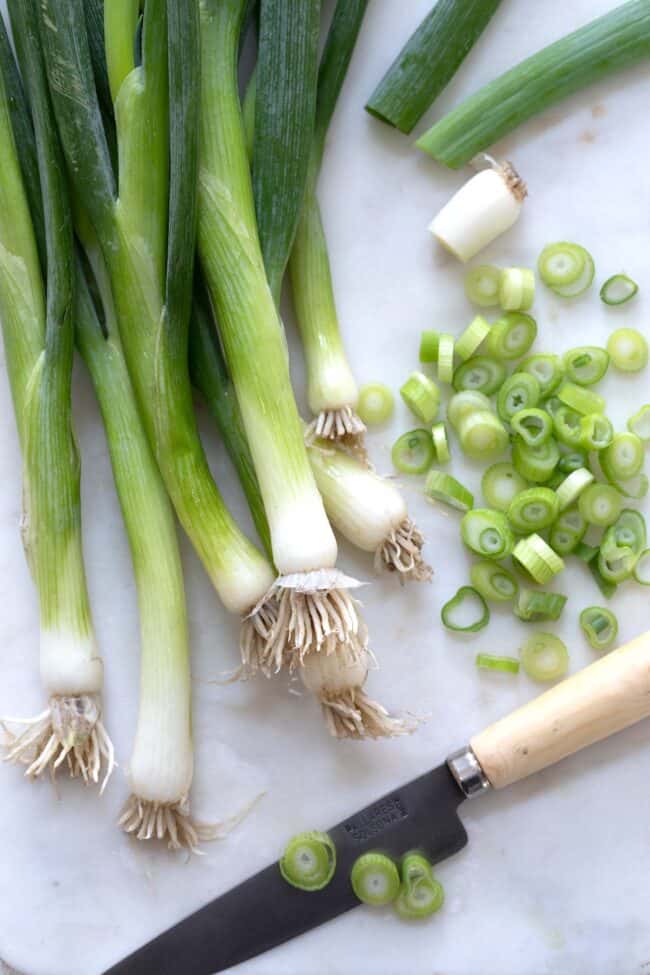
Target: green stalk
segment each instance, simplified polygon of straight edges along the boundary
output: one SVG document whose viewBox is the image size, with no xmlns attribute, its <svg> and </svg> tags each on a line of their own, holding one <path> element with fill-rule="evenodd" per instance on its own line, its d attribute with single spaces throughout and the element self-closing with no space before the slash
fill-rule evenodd
<svg viewBox="0 0 650 975">
<path fill-rule="evenodd" d="M 489 147 L 526 120 L 588 85 L 650 56 L 650 8 L 646 0 L 631 0 L 543 49 L 520 63 L 478 91 L 431 128 L 415 144 L 447 167 L 458 168 Z"/>
<path fill-rule="evenodd" d="M 370 114 L 408 134 L 450 81 L 483 32 L 499 5 L 500 0 L 439 0 L 406 43 L 374 91 L 365 107 Z"/>
</svg>

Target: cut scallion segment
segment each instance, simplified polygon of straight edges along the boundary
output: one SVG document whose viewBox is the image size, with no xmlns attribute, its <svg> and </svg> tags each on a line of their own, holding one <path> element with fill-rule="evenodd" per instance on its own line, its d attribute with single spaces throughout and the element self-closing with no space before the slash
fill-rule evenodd
<svg viewBox="0 0 650 975">
<path fill-rule="evenodd" d="M 535 292 L 535 280 L 533 271 L 526 268 L 505 268 L 502 272 L 499 285 L 499 303 L 506 312 L 526 311 L 532 306 Z M 530 347 L 531 341 L 525 351 Z"/>
<path fill-rule="evenodd" d="M 551 286 L 554 293 L 561 297 L 568 298 L 573 298 L 582 295 L 591 285 L 593 281 L 595 273 L 595 265 L 592 257 L 586 250 L 582 249 L 584 253 L 585 262 L 583 270 L 581 274 L 576 280 L 569 284 Z"/>
<path fill-rule="evenodd" d="M 541 394 L 539 382 L 532 373 L 516 372 L 505 380 L 498 392 L 497 401 L 497 411 L 502 420 L 509 423 L 518 411 L 535 408 L 539 402 Z"/>
<path fill-rule="evenodd" d="M 303 891 L 313 891 L 320 890 L 327 886 L 334 875 L 336 867 L 336 848 L 330 837 L 325 833 L 313 831 L 297 835 L 290 840 L 279 863 L 280 872 L 287 883 Z"/>
<path fill-rule="evenodd" d="M 638 284 L 632 279 L 624 274 L 618 274 L 611 277 L 605 281 L 600 290 L 600 298 L 605 304 L 613 306 L 624 304 L 633 298 L 637 293 L 639 289 Z"/>
<path fill-rule="evenodd" d="M 634 579 L 640 584 L 646 586 L 650 585 L 650 549 L 645 549 L 640 554 L 634 570 Z"/>
<path fill-rule="evenodd" d="M 378 425 L 389 419 L 393 412 L 394 406 L 394 400 L 393 395 L 389 388 L 379 383 L 371 383 L 360 387 L 357 408 L 357 412 L 363 423 L 369 426 Z"/>
<path fill-rule="evenodd" d="M 437 362 L 440 333 L 434 330 L 424 330 L 421 335 L 419 355 L 419 361 L 422 363 L 433 363 Z"/>
<path fill-rule="evenodd" d="M 564 569 L 564 560 L 537 534 L 533 534 L 527 538 L 520 540 L 515 546 L 512 553 L 515 560 L 524 568 L 535 581 L 541 585 L 548 583 L 553 577 Z"/>
<path fill-rule="evenodd" d="M 557 242 L 546 246 L 542 251 L 538 259 L 538 270 L 540 277 L 545 284 L 552 288 L 565 286 L 574 284 L 583 274 L 586 263 L 586 252 L 580 245 L 564 242 Z"/>
<path fill-rule="evenodd" d="M 571 473 L 576 470 L 587 466 L 587 454 L 580 451 L 569 451 L 568 453 L 562 454 L 558 463 L 557 468 L 558 472 L 565 475 Z"/>
<path fill-rule="evenodd" d="M 598 483 L 589 485 L 583 492 L 578 500 L 578 508 L 583 518 L 590 524 L 602 527 L 608 527 L 616 521 L 622 510 L 623 498 L 619 491 L 612 485 Z"/>
<path fill-rule="evenodd" d="M 599 461 L 603 472 L 609 481 L 615 482 L 628 480 L 633 478 L 641 472 L 645 460 L 643 443 L 637 435 L 631 432 L 621 432 L 614 435 L 612 441 L 599 455 Z"/>
<path fill-rule="evenodd" d="M 517 435 L 527 446 L 532 447 L 541 446 L 551 438 L 553 430 L 553 420 L 545 411 L 535 408 L 527 408 L 520 410 L 512 416 L 510 421 L 513 433 Z"/>
<path fill-rule="evenodd" d="M 444 464 L 449 462 L 450 458 L 450 452 L 446 428 L 445 424 L 441 422 L 434 425 L 431 430 L 436 462 L 439 464 Z"/>
<path fill-rule="evenodd" d="M 610 583 L 619 584 L 630 578 L 633 574 L 638 556 L 630 546 L 618 546 L 615 541 L 606 536 L 601 546 L 598 558 L 598 570 L 603 579 Z"/>
<path fill-rule="evenodd" d="M 627 427 L 629 431 L 636 435 L 639 439 L 645 443 L 650 443 L 650 404 L 645 404 L 627 421 Z"/>
<path fill-rule="evenodd" d="M 490 332 L 491 326 L 487 320 L 482 316 L 478 315 L 472 321 L 464 330 L 457 339 L 455 345 L 455 352 L 459 359 L 466 361 L 474 356 Z"/>
<path fill-rule="evenodd" d="M 580 512 L 574 508 L 570 508 L 560 514 L 558 518 L 551 528 L 549 536 L 549 542 L 552 549 L 562 556 L 567 555 L 577 550 L 587 530 L 588 524 Z"/>
<path fill-rule="evenodd" d="M 479 653 L 475 659 L 476 668 L 481 669 L 512 674 L 519 674 L 520 662 L 515 658 Z"/>
<path fill-rule="evenodd" d="M 492 265 L 479 265 L 467 271 L 464 277 L 464 285 L 466 294 L 469 300 L 481 307 L 491 307 L 499 304 L 499 287 L 501 276 L 501 269 Z"/>
<path fill-rule="evenodd" d="M 534 318 L 520 311 L 508 311 L 493 323 L 485 343 L 485 354 L 501 361 L 509 361 L 517 359 L 526 354 L 535 340 L 537 333 L 537 325 Z"/>
<path fill-rule="evenodd" d="M 507 557 L 513 550 L 515 540 L 507 518 L 502 512 L 489 509 L 474 509 L 466 513 L 461 522 L 461 533 L 463 541 L 470 550 L 484 557 L 497 560 Z"/>
<path fill-rule="evenodd" d="M 608 650 L 614 645 L 618 632 L 618 622 L 615 615 L 608 609 L 592 606 L 582 611 L 579 618 L 580 625 L 591 647 L 597 650 Z"/>
<path fill-rule="evenodd" d="M 528 483 L 525 478 L 520 475 L 510 462 L 501 462 L 491 466 L 484 472 L 481 483 L 482 494 L 488 506 L 499 511 L 506 512 L 514 498 L 519 494 L 527 489 Z"/>
<path fill-rule="evenodd" d="M 520 587 L 513 609 L 514 614 L 520 619 L 527 622 L 537 622 L 543 620 L 559 620 L 568 598 L 564 594 L 552 592 L 544 592 Z"/>
<path fill-rule="evenodd" d="M 428 430 L 422 429 L 414 429 L 400 436 L 392 447 L 391 456 L 394 467 L 402 473 L 409 474 L 422 474 L 429 470 L 434 460 L 435 454 L 432 437 Z"/>
<path fill-rule="evenodd" d="M 537 354 L 527 358 L 519 364 L 518 371 L 532 374 L 539 382 L 541 399 L 545 399 L 553 394 L 561 384 L 564 377 L 564 367 L 561 358 L 554 354 Z"/>
<path fill-rule="evenodd" d="M 578 385 L 589 386 L 599 382 L 606 374 L 609 364 L 609 356 L 606 350 L 595 346 L 585 346 L 572 349 L 564 354 L 564 365 L 567 378 Z"/>
<path fill-rule="evenodd" d="M 594 557 L 588 564 L 590 572 L 601 593 L 605 598 L 610 599 L 616 592 L 618 587 L 616 583 L 605 578 L 600 571 L 598 557 Z"/>
<path fill-rule="evenodd" d="M 606 404 L 604 398 L 598 394 L 575 383 L 565 380 L 560 386 L 557 392 L 557 395 L 561 402 L 575 411 L 583 415 L 600 413 L 604 413 Z"/>
<path fill-rule="evenodd" d="M 436 470 L 430 470 L 427 476 L 424 491 L 426 497 L 432 500 L 441 502 L 459 510 L 465 512 L 473 508 L 474 502 L 474 496 L 460 482 L 450 475 Z"/>
<path fill-rule="evenodd" d="M 506 369 L 502 362 L 494 358 L 482 355 L 472 357 L 457 368 L 453 378 L 453 384 L 456 391 L 468 390 L 481 392 L 488 396 L 496 392 L 503 383 L 506 377 Z"/>
<path fill-rule="evenodd" d="M 568 651 L 565 644 L 555 635 L 541 632 L 537 632 L 527 639 L 520 650 L 520 660 L 525 673 L 535 681 L 544 682 L 556 680 L 562 677 L 567 673 L 569 661 Z"/>
<path fill-rule="evenodd" d="M 407 380 L 400 389 L 400 394 L 405 404 L 418 419 L 427 424 L 432 424 L 438 412 L 440 403 L 440 392 L 436 384 L 421 372 L 415 371 Z"/>
<path fill-rule="evenodd" d="M 470 570 L 470 577 L 472 585 L 486 600 L 497 602 L 508 602 L 516 596 L 519 586 L 517 581 L 513 575 L 501 566 L 489 560 L 483 560 L 473 564 Z"/>
<path fill-rule="evenodd" d="M 582 415 L 575 410 L 560 402 L 552 414 L 554 434 L 559 441 L 566 446 L 573 447 L 581 445 L 582 432 L 582 424 L 581 426 Z"/>
<path fill-rule="evenodd" d="M 437 363 L 437 373 L 439 381 L 444 383 L 451 384 L 453 380 L 454 368 L 454 339 L 453 335 L 446 333 L 441 333 L 439 337 Z"/>
<path fill-rule="evenodd" d="M 423 919 L 430 916 L 441 908 L 444 901 L 444 891 L 441 884 L 434 878 L 431 865 L 425 857 L 418 853 L 409 853 L 402 859 L 401 870 L 402 881 L 399 894 L 395 903 L 395 909 L 398 915 L 405 919 Z"/>
<path fill-rule="evenodd" d="M 607 344 L 607 349 L 613 365 L 622 372 L 637 372 L 645 368 L 648 362 L 648 343 L 644 336 L 636 330 L 631 328 L 621 328 L 612 333 L 609 337 Z"/>
<path fill-rule="evenodd" d="M 559 510 L 559 500 L 557 494 L 549 488 L 541 487 L 527 489 L 516 495 L 509 506 L 507 513 L 508 520 L 515 531 L 521 533 L 530 533 L 539 531 L 549 526 L 556 520 Z"/>
<path fill-rule="evenodd" d="M 579 443 L 586 451 L 600 451 L 611 444 L 614 436 L 614 431 L 612 423 L 607 417 L 602 414 L 594 413 L 596 414 L 588 414 L 580 418 L 580 432 Z"/>
<path fill-rule="evenodd" d="M 448 404 L 447 411 L 447 418 L 454 429 L 458 432 L 461 422 L 468 416 L 473 413 L 480 411 L 489 411 L 493 408 L 490 399 L 485 395 L 478 391 L 466 390 L 452 396 Z"/>
<path fill-rule="evenodd" d="M 491 411 L 484 410 L 469 414 L 461 422 L 458 429 L 458 434 L 461 448 L 464 454 L 475 459 L 489 461 L 503 452 L 508 444 L 508 434 L 498 417 Z"/>
<path fill-rule="evenodd" d="M 397 898 L 400 888 L 400 878 L 397 866 L 393 860 L 384 854 L 376 852 L 371 852 L 362 855 L 356 860 L 352 868 L 350 879 L 353 890 L 357 898 L 363 903 L 373 906 L 383 906 L 391 903 Z"/>
<path fill-rule="evenodd" d="M 512 463 L 519 474 L 527 480 L 536 483 L 544 483 L 552 477 L 560 457 L 559 450 L 555 441 L 551 439 L 538 446 L 528 446 L 518 437 L 512 448 Z"/>
<path fill-rule="evenodd" d="M 594 476 L 591 471 L 585 468 L 579 468 L 568 475 L 559 486 L 556 490 L 560 510 L 563 511 L 568 508 L 576 502 L 582 493 L 594 480 Z"/>
<path fill-rule="evenodd" d="M 463 586 L 457 592 L 441 609 L 441 619 L 444 626 L 448 629 L 460 632 L 477 632 L 488 625 L 490 617 L 490 611 L 481 593 L 471 586 Z"/>
<path fill-rule="evenodd" d="M 594 561 L 597 557 L 599 552 L 598 546 L 592 545 L 582 542 L 580 542 L 576 547 L 573 554 L 583 562 L 588 565 Z"/>
</svg>

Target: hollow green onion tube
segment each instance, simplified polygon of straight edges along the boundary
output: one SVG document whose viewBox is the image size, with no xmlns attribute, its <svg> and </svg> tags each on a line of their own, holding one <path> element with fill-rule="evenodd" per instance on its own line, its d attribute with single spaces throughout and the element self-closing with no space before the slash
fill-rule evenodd
<svg viewBox="0 0 650 975">
<path fill-rule="evenodd" d="M 601 545 L 598 560 L 598 570 L 603 579 L 617 585 L 629 579 L 633 574 L 638 559 L 638 555 L 630 546 L 617 544 L 613 536 L 606 536 Z"/>
<path fill-rule="evenodd" d="M 537 334 L 537 326 L 534 319 L 521 311 L 508 311 L 493 324 L 485 341 L 485 354 L 501 361 L 510 361 L 521 357 L 527 353 L 534 341 Z"/>
<path fill-rule="evenodd" d="M 358 857 L 353 866 L 350 877 L 351 886 L 357 898 L 363 903 L 373 906 L 384 906 L 393 902 L 397 898 L 400 887 L 400 879 L 398 869 L 394 861 L 384 854 L 376 852 L 369 852 Z"/>
<path fill-rule="evenodd" d="M 552 526 L 549 535 L 549 543 L 552 549 L 561 556 L 577 551 L 588 527 L 588 523 L 579 510 L 575 508 L 569 508 L 560 514 Z M 597 550 L 592 554 L 597 554 Z"/>
<path fill-rule="evenodd" d="M 609 356 L 605 349 L 592 346 L 585 346 L 572 349 L 564 354 L 564 363 L 566 375 L 569 380 L 579 385 L 586 386 L 592 385 L 600 381 L 606 373 L 609 365 Z"/>
<path fill-rule="evenodd" d="M 465 512 L 473 508 L 474 498 L 471 492 L 452 476 L 440 471 L 430 470 L 425 483 L 424 493 L 429 500 L 438 501 L 456 509 Z"/>
<path fill-rule="evenodd" d="M 431 432 L 435 454 L 435 459 L 438 464 L 443 464 L 448 463 L 451 457 L 447 435 L 446 427 L 444 423 L 440 422 L 433 425 Z"/>
<path fill-rule="evenodd" d="M 502 420 L 509 423 L 518 411 L 531 409 L 537 407 L 541 396 L 540 384 L 532 373 L 516 372 L 507 378 L 499 390 L 497 397 L 497 411 Z"/>
<path fill-rule="evenodd" d="M 480 669 L 512 674 L 519 674 L 520 662 L 515 658 L 498 656 L 482 653 L 478 653 L 475 659 L 476 668 Z"/>
<path fill-rule="evenodd" d="M 482 316 L 478 315 L 472 321 L 463 331 L 455 342 L 455 353 L 460 360 L 466 361 L 472 357 L 478 350 L 488 335 L 491 329 L 489 322 Z"/>
<path fill-rule="evenodd" d="M 583 431 L 581 414 L 563 403 L 560 403 L 552 415 L 554 434 L 558 441 L 568 447 L 572 447 L 581 446 Z"/>
<path fill-rule="evenodd" d="M 370 426 L 380 425 L 390 418 L 394 409 L 394 398 L 389 388 L 379 383 L 365 384 L 360 390 L 357 409 L 358 414 L 365 425 Z"/>
<path fill-rule="evenodd" d="M 526 674 L 534 680 L 544 682 L 556 680 L 564 676 L 568 670 L 569 658 L 566 646 L 558 637 L 549 633 L 537 632 L 527 639 L 520 649 L 520 656 L 521 664 Z"/>
<path fill-rule="evenodd" d="M 615 522 L 621 513 L 623 504 L 623 498 L 619 491 L 612 485 L 598 483 L 589 485 L 581 494 L 578 500 L 578 508 L 582 516 L 588 523 L 601 527 L 607 527 Z"/>
<path fill-rule="evenodd" d="M 515 546 L 515 540 L 507 518 L 502 512 L 486 509 L 473 509 L 466 513 L 461 522 L 461 533 L 463 542 L 473 552 L 486 558 L 498 560 L 506 557 L 512 553 Z"/>
<path fill-rule="evenodd" d="M 506 368 L 499 360 L 488 356 L 478 355 L 469 359 L 456 369 L 453 379 L 454 388 L 458 391 L 469 390 L 481 392 L 488 396 L 496 392 L 502 385 L 506 377 Z"/>
<path fill-rule="evenodd" d="M 424 429 L 415 429 L 400 436 L 392 447 L 391 456 L 394 467 L 402 473 L 411 474 L 422 474 L 428 471 L 435 458 L 435 451 L 431 433 Z"/>
<path fill-rule="evenodd" d="M 520 438 L 525 445 L 531 447 L 541 446 L 550 440 L 553 432 L 553 422 L 551 417 L 543 410 L 535 408 L 528 408 L 517 411 L 510 420 L 513 433 Z"/>
<path fill-rule="evenodd" d="M 463 453 L 472 458 L 487 461 L 499 455 L 506 449 L 508 442 L 508 435 L 503 425 L 497 416 L 491 411 L 478 411 L 467 416 L 461 421 L 458 430 L 460 445 Z"/>
<path fill-rule="evenodd" d="M 599 459 L 602 470 L 609 481 L 624 481 L 634 477 L 640 473 L 644 463 L 644 455 L 643 442 L 634 433 L 628 432 L 614 434 L 612 441 L 599 455 Z"/>
<path fill-rule="evenodd" d="M 561 402 L 573 410 L 582 415 L 604 413 L 605 407 L 605 401 L 603 397 L 598 394 L 575 383 L 565 380 L 561 385 L 557 391 L 557 395 Z"/>
<path fill-rule="evenodd" d="M 627 328 L 621 328 L 611 334 L 607 343 L 607 351 L 614 366 L 622 372 L 638 372 L 645 368 L 648 362 L 648 343 L 644 336 L 635 329 Z"/>
<path fill-rule="evenodd" d="M 585 468 L 580 468 L 567 475 L 556 490 L 556 494 L 558 501 L 560 511 L 565 510 L 575 503 L 579 498 L 583 492 L 594 480 L 594 476 L 591 471 Z"/>
<path fill-rule="evenodd" d="M 598 546 L 589 545 L 583 542 L 579 542 L 574 551 L 575 556 L 588 565 L 592 563 L 597 557 L 599 550 Z"/>
<path fill-rule="evenodd" d="M 441 333 L 439 337 L 437 363 L 437 373 L 439 381 L 444 383 L 451 384 L 453 379 L 454 353 L 454 339 L 451 334 Z"/>
<path fill-rule="evenodd" d="M 500 268 L 490 265 L 478 265 L 467 271 L 464 277 L 464 284 L 465 292 L 469 300 L 481 307 L 491 307 L 499 304 L 499 285 L 502 273 Z"/>
<path fill-rule="evenodd" d="M 570 247 L 573 253 L 577 258 L 581 272 L 570 280 L 563 283 L 552 283 L 546 282 L 557 295 L 564 298 L 573 298 L 582 295 L 592 284 L 595 273 L 595 265 L 591 254 L 583 247 L 574 243 L 573 245 L 560 245 L 566 248 Z"/>
<path fill-rule="evenodd" d="M 628 430 L 637 436 L 643 443 L 650 443 L 650 404 L 645 404 L 627 421 L 627 426 Z"/>
<path fill-rule="evenodd" d="M 527 268 L 505 268 L 502 272 L 499 287 L 499 303 L 506 312 L 524 312 L 532 306 L 535 292 L 535 283 L 534 272 Z"/>
<path fill-rule="evenodd" d="M 436 124 L 418 140 L 417 145 L 439 162 L 456 169 L 468 162 L 476 155 L 498 141 L 524 121 L 584 87 L 647 57 L 650 53 L 650 13 L 644 0 L 631 0 L 543 49 L 520 63 L 478 91 Z"/>
<path fill-rule="evenodd" d="M 633 298 L 637 293 L 639 289 L 638 284 L 625 274 L 619 274 L 611 277 L 605 281 L 600 290 L 600 298 L 605 304 L 613 306 L 624 304 Z"/>
<path fill-rule="evenodd" d="M 538 446 L 528 446 L 518 437 L 512 448 L 512 463 L 519 474 L 527 480 L 536 483 L 543 483 L 549 480 L 552 476 L 560 457 L 559 450 L 554 440 L 549 440 Z"/>
<path fill-rule="evenodd" d="M 519 364 L 518 371 L 532 374 L 538 381 L 540 388 L 540 395 L 543 400 L 550 396 L 558 389 L 564 378 L 564 366 L 559 356 L 552 354 L 538 354 L 529 357 Z"/>
<path fill-rule="evenodd" d="M 488 601 L 503 602 L 508 602 L 516 596 L 519 587 L 517 581 L 513 575 L 501 566 L 489 560 L 483 560 L 473 564 L 470 570 L 470 577 L 472 585 L 481 596 Z"/>
<path fill-rule="evenodd" d="M 331 882 L 336 869 L 336 848 L 330 837 L 325 833 L 313 831 L 296 835 L 289 841 L 279 862 L 280 872 L 284 880 L 292 886 L 306 892 L 322 890 Z"/>
<path fill-rule="evenodd" d="M 532 578 L 541 585 L 547 584 L 553 577 L 564 569 L 563 559 L 537 534 L 533 534 L 527 538 L 520 540 L 515 546 L 512 552 L 514 558 L 522 567 L 526 569 Z"/>
<path fill-rule="evenodd" d="M 489 507 L 506 513 L 514 498 L 519 494 L 527 489 L 528 483 L 515 469 L 510 462 L 501 462 L 491 466 L 484 472 L 481 483 L 481 487 L 484 499 Z"/>
<path fill-rule="evenodd" d="M 459 632 L 477 632 L 486 627 L 490 618 L 490 611 L 481 593 L 470 586 L 463 586 L 456 593 L 441 609 L 441 619 L 444 626 L 448 629 Z M 468 604 L 470 604 L 470 615 L 467 619 Z"/>
<path fill-rule="evenodd" d="M 418 419 L 427 424 L 431 424 L 437 415 L 440 404 L 440 391 L 434 382 L 422 372 L 413 372 L 400 389 L 400 394 L 405 404 Z"/>
<path fill-rule="evenodd" d="M 560 508 L 560 501 L 557 494 L 549 488 L 541 487 L 535 487 L 523 491 L 515 496 L 508 507 L 507 516 L 511 526 L 518 533 L 529 533 L 539 531 L 551 525 L 557 518 Z"/>
<path fill-rule="evenodd" d="M 609 446 L 613 439 L 614 435 L 613 425 L 609 419 L 601 414 L 595 413 L 582 416 L 579 421 L 580 431 L 579 443 L 582 448 L 588 451 L 600 451 Z"/>
<path fill-rule="evenodd" d="M 40 634 L 40 680 L 49 704 L 37 718 L 19 722 L 17 734 L 9 733 L 6 756 L 9 761 L 26 766 L 26 775 L 34 779 L 47 771 L 53 776 L 66 761 L 72 774 L 97 783 L 103 770 L 104 785 L 113 768 L 113 750 L 101 720 L 103 669 L 92 622 L 82 549 L 79 457 L 72 430 L 71 393 L 74 341 L 74 266 L 72 226 L 62 160 L 48 97 L 39 38 L 38 5 L 33 0 L 9 5 L 26 93 L 22 88 L 1 17 L 0 128 L 0 311 L 5 357 L 23 462 L 23 515 L 21 525 L 23 548 L 38 595 Z M 45 281 L 40 269 L 47 266 Z"/>
<path fill-rule="evenodd" d="M 424 330 L 421 335 L 419 354 L 419 361 L 422 363 L 433 363 L 437 362 L 440 333 L 435 330 Z"/>
<path fill-rule="evenodd" d="M 614 646 L 618 633 L 618 622 L 614 614 L 608 609 L 596 606 L 587 608 L 581 612 L 579 620 L 582 629 L 591 647 L 597 650 L 608 650 Z"/>
<path fill-rule="evenodd" d="M 401 918 L 411 920 L 420 920 L 429 917 L 440 909 L 444 902 L 444 891 L 442 885 L 434 878 L 431 865 L 425 857 L 418 853 L 410 853 L 404 856 L 401 865 L 401 876 L 402 880 L 399 893 L 395 903 L 395 911 Z"/>
<path fill-rule="evenodd" d="M 567 600 L 565 595 L 553 592 L 541 592 L 520 587 L 513 609 L 514 614 L 520 619 L 527 622 L 537 622 L 543 620 L 559 620 Z"/>
</svg>

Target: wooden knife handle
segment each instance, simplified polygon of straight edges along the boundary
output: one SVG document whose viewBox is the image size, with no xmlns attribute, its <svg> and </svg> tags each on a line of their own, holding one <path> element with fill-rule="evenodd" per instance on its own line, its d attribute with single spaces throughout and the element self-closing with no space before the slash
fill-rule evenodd
<svg viewBox="0 0 650 975">
<path fill-rule="evenodd" d="M 490 784 L 495 788 L 502 788 L 559 761 L 583 748 L 609 736 L 650 715 L 650 631 L 624 646 L 608 654 L 481 732 L 471 740 L 471 746 Z"/>
</svg>

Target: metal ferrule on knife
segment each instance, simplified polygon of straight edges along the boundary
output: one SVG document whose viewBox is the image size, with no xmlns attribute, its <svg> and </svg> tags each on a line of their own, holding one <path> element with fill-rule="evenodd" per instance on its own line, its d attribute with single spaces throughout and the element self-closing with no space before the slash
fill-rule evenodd
<svg viewBox="0 0 650 975">
<path fill-rule="evenodd" d="M 473 799 L 485 793 L 490 787 L 490 783 L 472 749 L 469 745 L 451 754 L 447 759 L 447 764 L 456 782 L 466 798 Z"/>
</svg>

